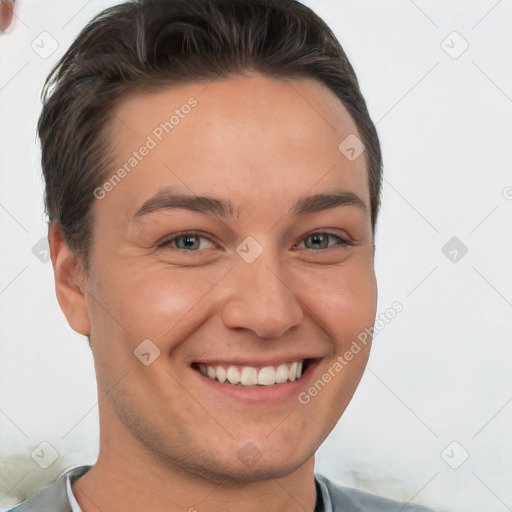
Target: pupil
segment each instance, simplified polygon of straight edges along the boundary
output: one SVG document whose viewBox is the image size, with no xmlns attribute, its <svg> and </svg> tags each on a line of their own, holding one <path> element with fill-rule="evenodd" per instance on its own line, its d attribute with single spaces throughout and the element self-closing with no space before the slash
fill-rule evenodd
<svg viewBox="0 0 512 512">
<path fill-rule="evenodd" d="M 313 243 L 313 244 L 317 244 L 320 243 L 323 248 L 325 245 L 325 243 L 322 244 L 323 241 L 324 243 L 327 239 L 328 238 L 324 235 L 312 235 L 311 234 L 310 239 Z"/>
<path fill-rule="evenodd" d="M 180 239 L 184 241 L 184 243 L 185 247 L 189 248 L 194 247 L 195 241 L 195 237 L 191 236 L 184 236 Z"/>
</svg>

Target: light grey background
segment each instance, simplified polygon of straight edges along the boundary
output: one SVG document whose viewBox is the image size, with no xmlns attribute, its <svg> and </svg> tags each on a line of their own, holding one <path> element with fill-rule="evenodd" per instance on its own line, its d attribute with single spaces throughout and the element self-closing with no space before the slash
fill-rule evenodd
<svg viewBox="0 0 512 512">
<path fill-rule="evenodd" d="M 404 308 L 376 337 L 366 374 L 348 410 L 318 453 L 316 470 L 340 484 L 453 511 L 512 511 L 511 462 L 512 368 L 512 120 L 512 4 L 509 0 L 455 1 L 398 0 L 388 1 L 308 0 L 307 4 L 332 25 L 354 66 L 381 139 L 385 165 L 383 207 L 378 227 L 376 265 L 379 288 L 379 313 L 398 300 Z M 46 231 L 35 124 L 40 110 L 39 93 L 45 76 L 89 19 L 114 1 L 50 1 L 20 0 L 14 30 L 0 37 L 0 333 L 1 337 L 0 382 L 0 508 L 9 507 L 33 488 L 51 482 L 66 466 L 95 462 L 98 446 L 98 412 L 92 358 L 84 338 L 70 330 L 55 298 L 51 263 L 44 261 Z M 45 440 L 59 455 L 46 471 L 33 461 L 30 453 Z M 455 245 L 441 250 L 455 236 Z"/>
</svg>

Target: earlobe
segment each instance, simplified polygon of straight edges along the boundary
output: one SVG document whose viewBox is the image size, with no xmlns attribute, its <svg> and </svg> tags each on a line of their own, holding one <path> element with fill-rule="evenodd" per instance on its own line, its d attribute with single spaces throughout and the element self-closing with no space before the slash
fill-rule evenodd
<svg viewBox="0 0 512 512">
<path fill-rule="evenodd" d="M 48 238 L 51 259 L 54 272 L 56 296 L 60 306 L 71 328 L 80 334 L 87 336 L 90 334 L 90 325 L 87 307 L 85 277 L 81 271 L 77 258 L 68 246 L 65 240 L 61 225 L 57 222 L 53 222 L 49 227 Z"/>
</svg>

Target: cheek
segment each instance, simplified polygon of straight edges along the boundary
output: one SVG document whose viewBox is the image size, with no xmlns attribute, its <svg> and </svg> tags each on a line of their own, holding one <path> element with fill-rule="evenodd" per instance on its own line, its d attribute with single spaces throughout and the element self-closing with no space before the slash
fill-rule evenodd
<svg viewBox="0 0 512 512">
<path fill-rule="evenodd" d="M 220 265 L 207 271 L 203 268 L 172 268 L 159 262 L 152 262 L 146 265 L 111 265 L 95 282 L 94 296 L 91 301 L 92 321 L 100 338 L 108 336 L 113 344 L 129 345 L 132 351 L 141 341 L 147 338 L 157 341 L 163 350 L 173 348 L 161 346 L 163 342 L 176 344 L 185 339 L 191 324 L 200 325 L 215 308 L 215 302 L 224 296 L 222 277 L 228 273 L 229 267 Z M 288 274 L 290 288 L 294 290 L 298 301 L 306 306 L 305 317 L 311 316 L 310 321 L 327 331 L 329 336 L 336 341 L 336 352 L 340 351 L 364 329 L 373 325 L 376 313 L 377 291 L 373 265 L 366 261 L 357 261 L 350 265 L 313 270 L 297 269 Z"/>
<path fill-rule="evenodd" d="M 364 372 L 370 351 L 371 341 L 365 332 L 365 344 L 359 341 L 358 336 L 373 325 L 376 313 L 377 289 L 373 265 L 369 264 L 328 270 L 322 278 L 316 280 L 316 286 L 309 285 L 310 307 L 316 324 L 328 333 L 331 341 L 331 353 L 316 370 L 316 375 L 310 386 L 299 395 L 298 400 L 308 411 L 308 416 L 316 418 L 317 423 L 322 429 L 322 441 L 332 430 L 350 402 Z"/>
<path fill-rule="evenodd" d="M 152 263 L 148 265 L 120 265 L 103 271 L 101 278 L 97 277 L 90 304 L 93 314 L 94 329 L 91 333 L 97 376 L 105 389 L 110 389 L 120 378 L 124 383 L 135 382 L 129 396 L 142 396 L 154 388 L 169 389 L 169 374 L 159 370 L 165 358 L 156 356 L 155 362 L 146 367 L 137 359 L 135 351 L 142 345 L 154 357 L 155 345 L 162 355 L 176 347 L 191 334 L 191 322 L 197 326 L 200 318 L 204 318 L 206 297 L 219 278 L 191 269 L 173 269 Z M 147 338 L 154 344 L 140 345 Z M 124 378 L 129 373 L 129 379 Z"/>
<path fill-rule="evenodd" d="M 331 337 L 336 343 L 336 352 L 344 350 L 346 345 L 351 343 L 361 332 L 373 325 L 375 319 L 377 303 L 377 288 L 373 266 L 369 264 L 347 269 L 331 269 L 322 276 L 318 275 L 314 286 L 309 282 L 306 289 L 309 296 L 308 304 L 315 315 L 317 322 L 328 331 Z"/>
<path fill-rule="evenodd" d="M 102 282 L 99 293 L 109 310 L 105 313 L 101 313 L 104 321 L 123 339 L 130 338 L 132 344 L 136 345 L 146 338 L 158 340 L 159 344 L 173 337 L 172 331 L 184 319 L 203 313 L 208 300 L 208 295 L 222 276 L 222 271 L 205 272 L 195 268 L 171 268 L 156 262 L 143 267 L 129 268 L 122 274 L 120 270 L 113 271 Z"/>
</svg>

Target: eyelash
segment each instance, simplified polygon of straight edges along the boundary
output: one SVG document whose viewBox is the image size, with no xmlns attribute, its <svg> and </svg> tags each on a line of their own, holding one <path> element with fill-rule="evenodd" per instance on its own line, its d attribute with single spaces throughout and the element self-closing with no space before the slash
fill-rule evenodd
<svg viewBox="0 0 512 512">
<path fill-rule="evenodd" d="M 173 235 L 170 237 L 165 239 L 158 244 L 158 248 L 163 248 L 169 246 L 178 239 L 187 236 L 203 238 L 215 245 L 218 246 L 213 240 L 199 232 L 195 231 L 186 231 Z M 303 242 L 307 238 L 314 235 L 321 235 L 336 238 L 339 242 L 334 245 L 345 246 L 352 245 L 352 242 L 332 232 L 324 230 L 311 232 L 302 239 Z M 197 253 L 202 251 L 200 249 L 188 251 L 189 250 L 178 248 L 172 248 L 181 251 L 191 253 Z M 320 251 L 324 251 L 328 249 L 332 249 L 332 246 L 325 249 L 314 249 L 306 248 L 305 250 L 316 252 Z"/>
<path fill-rule="evenodd" d="M 345 246 L 352 245 L 352 242 L 347 239 L 341 237 L 337 234 L 333 232 L 325 230 L 321 230 L 319 231 L 315 231 L 310 233 L 303 238 L 303 240 L 304 240 L 309 237 L 315 235 L 320 235 L 332 237 L 338 240 L 338 243 L 334 245 Z M 317 250 L 313 249 L 305 249 L 312 251 L 317 252 Z M 322 250 L 326 250 L 326 249 L 322 249 Z"/>
</svg>

